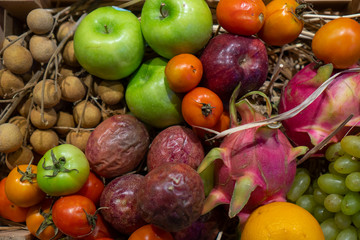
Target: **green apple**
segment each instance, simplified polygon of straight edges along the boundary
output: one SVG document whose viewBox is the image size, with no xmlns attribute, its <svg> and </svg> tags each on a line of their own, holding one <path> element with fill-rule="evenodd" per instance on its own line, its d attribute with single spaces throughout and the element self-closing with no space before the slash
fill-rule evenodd
<svg viewBox="0 0 360 240">
<path fill-rule="evenodd" d="M 149 46 L 158 54 L 169 59 L 178 54 L 183 53 L 196 53 L 204 47 L 212 36 L 213 21 L 212 14 L 207 3 L 203 0 L 146 0 L 141 11 L 141 28 L 145 39 Z"/>
<path fill-rule="evenodd" d="M 145 61 L 130 79 L 125 92 L 126 103 L 131 113 L 145 123 L 153 127 L 159 128 L 163 128 L 183 122 L 181 111 L 181 96 L 171 90 L 165 77 L 165 68 L 168 60 L 158 57 Z"/>
<path fill-rule="evenodd" d="M 115 7 L 107 6 L 98 8 L 88 14 L 81 22 L 75 32 L 74 37 L 74 49 L 76 58 L 82 67 L 91 74 L 106 80 L 118 80 L 126 77 L 132 74 L 140 65 L 144 56 L 145 46 L 142 34 L 139 20 L 134 14 L 127 10 Z"/>
</svg>

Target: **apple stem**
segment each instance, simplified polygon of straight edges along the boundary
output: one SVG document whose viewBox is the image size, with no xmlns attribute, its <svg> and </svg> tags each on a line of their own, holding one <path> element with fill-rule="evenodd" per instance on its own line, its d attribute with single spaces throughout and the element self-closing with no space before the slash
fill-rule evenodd
<svg viewBox="0 0 360 240">
<path fill-rule="evenodd" d="M 109 34 L 108 26 L 106 25 L 104 25 L 106 35 L 107 34 Z"/>
<path fill-rule="evenodd" d="M 160 7 L 160 11 L 162 18 L 166 18 L 168 15 L 168 11 L 165 9 L 163 8 L 167 5 L 165 3 L 161 3 Z"/>
</svg>

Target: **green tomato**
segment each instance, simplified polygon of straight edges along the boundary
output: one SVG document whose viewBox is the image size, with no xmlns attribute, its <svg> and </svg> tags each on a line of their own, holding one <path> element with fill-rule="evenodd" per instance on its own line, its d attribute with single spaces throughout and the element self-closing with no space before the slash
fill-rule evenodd
<svg viewBox="0 0 360 240">
<path fill-rule="evenodd" d="M 165 59 L 157 57 L 149 60 L 143 63 L 135 74 L 131 78 L 126 89 L 125 95 L 126 103 L 131 113 L 136 117 L 145 123 L 157 128 L 164 128 L 168 126 L 178 124 L 183 122 L 181 111 L 181 97 L 170 89 L 165 77 L 165 69 L 167 62 Z"/>
<path fill-rule="evenodd" d="M 76 57 L 81 66 L 91 74 L 103 79 L 110 80 L 116 80 L 124 78 L 128 76 L 136 70 L 141 63 L 144 55 L 145 47 L 139 20 L 134 14 L 126 10 L 109 6 L 97 8 L 93 11 L 82 20 L 75 32 L 74 37 L 74 49 Z"/>
<path fill-rule="evenodd" d="M 40 160 L 37 165 L 37 182 L 41 190 L 51 196 L 59 196 L 72 194 L 80 190 L 87 180 L 90 173 L 90 165 L 84 153 L 78 148 L 70 144 L 62 144 L 47 151 Z"/>
<path fill-rule="evenodd" d="M 213 21 L 212 14 L 206 1 L 202 0 L 146 0 L 143 6 L 141 14 L 141 27 L 145 40 L 154 51 L 160 55 L 169 59 L 178 54 L 183 53 L 195 53 L 202 49 L 212 37 Z"/>
</svg>

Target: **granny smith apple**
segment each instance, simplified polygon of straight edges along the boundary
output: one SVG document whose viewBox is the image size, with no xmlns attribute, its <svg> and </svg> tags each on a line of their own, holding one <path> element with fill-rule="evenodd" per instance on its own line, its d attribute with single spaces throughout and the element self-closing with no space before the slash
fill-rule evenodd
<svg viewBox="0 0 360 240">
<path fill-rule="evenodd" d="M 181 111 L 181 96 L 172 91 L 168 85 L 165 75 L 165 69 L 167 62 L 165 58 L 155 57 L 144 62 L 130 79 L 125 92 L 125 98 L 127 106 L 132 114 L 145 123 L 156 128 L 163 128 L 183 122 Z"/>
<path fill-rule="evenodd" d="M 118 80 L 126 77 L 132 74 L 140 65 L 144 56 L 145 46 L 141 30 L 140 22 L 136 16 L 131 12 L 124 9 L 110 6 L 98 8 L 88 14 L 80 23 L 74 34 L 74 49 L 76 58 L 82 67 L 91 74 L 106 80 Z"/>
<path fill-rule="evenodd" d="M 202 49 L 208 42 L 212 35 L 213 20 L 211 12 L 208 5 L 205 0 L 146 0 L 141 11 L 141 28 L 145 39 L 149 46 L 158 54 L 169 59 L 178 54 L 183 53 L 195 53 Z"/>
</svg>

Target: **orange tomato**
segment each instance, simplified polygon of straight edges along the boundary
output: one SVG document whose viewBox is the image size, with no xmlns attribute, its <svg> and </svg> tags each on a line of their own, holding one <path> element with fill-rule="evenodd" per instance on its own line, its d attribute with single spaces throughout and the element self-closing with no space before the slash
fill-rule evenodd
<svg viewBox="0 0 360 240">
<path fill-rule="evenodd" d="M 203 67 L 201 61 L 196 56 L 192 54 L 185 53 L 177 55 L 170 59 L 166 66 L 165 71 L 165 75 L 168 82 L 170 88 L 175 92 L 184 93 L 182 92 L 187 92 L 196 87 L 199 83 L 202 77 L 203 71 Z"/>
<path fill-rule="evenodd" d="M 37 183 L 36 175 L 37 171 L 37 167 L 38 166 L 34 165 L 22 164 L 11 170 L 7 177 L 7 180 L 5 186 L 5 190 L 7 197 L 10 201 L 18 206 L 23 207 L 29 207 L 35 205 L 39 203 L 44 199 L 46 195 L 39 187 Z"/>
<path fill-rule="evenodd" d="M 231 33 L 235 34 L 248 36 L 256 34 L 260 30 L 264 23 L 265 11 L 265 5 L 262 0 L 220 0 L 217 6 L 216 11 L 216 16 L 219 23 L 224 29 Z"/>
<path fill-rule="evenodd" d="M 50 209 L 52 203 L 52 199 L 45 199 L 42 202 L 29 208 L 29 210 L 26 217 L 26 225 L 30 233 L 37 238 L 41 240 L 57 239 L 61 237 L 62 235 L 63 234 L 59 231 L 56 235 L 55 229 L 56 231 L 56 228 L 52 220 L 52 215 Z M 45 224 L 41 227 L 45 227 L 39 231 L 39 227 L 43 224 Z"/>
<path fill-rule="evenodd" d="M 189 125 L 194 126 L 198 126 L 207 128 L 211 128 L 215 126 L 223 112 L 223 103 L 219 96 L 208 88 L 200 87 L 196 87 L 185 95 L 182 101 L 182 114 L 184 119 Z"/>
<path fill-rule="evenodd" d="M 148 224 L 141 227 L 135 231 L 131 234 L 128 240 L 173 240 L 173 238 L 171 234 L 159 228 L 158 228 L 151 224 Z"/>
<path fill-rule="evenodd" d="M 297 9 L 301 8 L 303 5 L 300 6 L 295 0 L 273 0 L 266 5 L 266 11 L 264 24 L 261 29 L 257 35 L 261 39 L 266 43 L 270 45 L 279 46 L 289 43 L 295 40 L 300 34 L 303 29 L 304 23 L 298 15 Z"/>
<path fill-rule="evenodd" d="M 345 69 L 355 64 L 360 58 L 360 24 L 356 21 L 352 19 L 348 18 L 338 18 L 328 22 L 319 29 L 315 34 L 312 41 L 312 50 L 315 56 L 326 63 L 332 63 L 335 68 L 341 69 Z"/>
<path fill-rule="evenodd" d="M 0 216 L 8 220 L 15 222 L 25 222 L 27 213 L 29 209 L 30 208 L 26 208 L 20 207 L 10 202 L 6 195 L 5 190 L 5 185 L 7 178 L 7 176 L 0 181 Z"/>
</svg>

